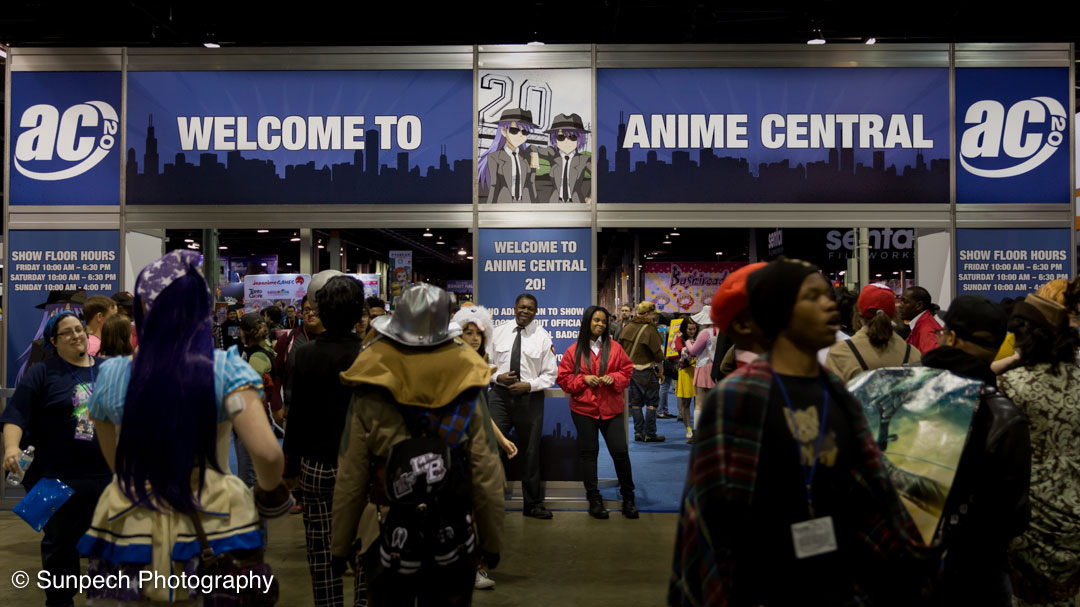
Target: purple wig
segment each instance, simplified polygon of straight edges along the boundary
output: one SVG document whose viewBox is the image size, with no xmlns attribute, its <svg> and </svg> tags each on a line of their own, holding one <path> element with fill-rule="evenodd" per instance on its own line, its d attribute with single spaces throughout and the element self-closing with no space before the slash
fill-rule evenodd
<svg viewBox="0 0 1080 607">
<path fill-rule="evenodd" d="M 116 455 L 116 471 L 121 489 L 133 503 L 151 509 L 166 505 L 179 512 L 186 513 L 198 509 L 198 498 L 192 492 L 192 471 L 199 469 L 199 488 L 204 484 L 206 467 L 221 471 L 216 455 L 217 407 L 214 385 L 214 354 L 212 334 L 210 293 L 205 279 L 188 258 L 173 252 L 143 270 L 138 279 L 134 304 L 135 319 L 140 348 L 132 364 Z M 168 259 L 178 273 L 162 277 L 154 273 Z"/>
<path fill-rule="evenodd" d="M 587 145 L 588 131 L 566 128 L 562 128 L 558 129 L 555 129 L 548 133 L 550 145 L 557 150 L 557 135 L 558 131 L 562 131 L 565 135 L 576 134 L 577 136 L 577 145 L 576 152 L 580 154 L 584 151 Z"/>
<path fill-rule="evenodd" d="M 509 128 L 513 122 L 517 123 L 519 128 L 528 128 L 532 133 L 540 129 L 537 125 L 532 124 L 521 121 L 504 121 L 499 123 L 497 129 L 494 141 L 481 156 L 478 165 L 478 176 L 480 188 L 487 191 L 490 187 L 490 177 L 487 170 L 488 162 L 488 156 L 493 153 L 504 148 L 506 144 L 506 140 L 502 133 L 503 128 Z M 528 146 L 524 142 L 519 149 L 523 153 Z"/>
</svg>

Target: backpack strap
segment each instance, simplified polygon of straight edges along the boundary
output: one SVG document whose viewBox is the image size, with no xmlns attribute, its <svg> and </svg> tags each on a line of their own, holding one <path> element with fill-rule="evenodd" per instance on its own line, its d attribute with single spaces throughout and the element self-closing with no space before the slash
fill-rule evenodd
<svg viewBox="0 0 1080 607">
<path fill-rule="evenodd" d="M 845 342 L 851 350 L 861 367 L 864 372 L 870 369 L 861 354 L 857 348 L 852 342 L 852 340 L 845 340 Z"/>
<path fill-rule="evenodd" d="M 632 359 L 633 354 L 634 354 L 642 336 L 648 325 L 642 325 L 640 329 L 636 335 L 632 343 L 631 348 L 627 356 Z"/>
<path fill-rule="evenodd" d="M 904 358 L 902 364 L 908 364 L 910 357 L 911 349 L 911 345 L 909 344 L 905 344 L 906 346 Z"/>
</svg>

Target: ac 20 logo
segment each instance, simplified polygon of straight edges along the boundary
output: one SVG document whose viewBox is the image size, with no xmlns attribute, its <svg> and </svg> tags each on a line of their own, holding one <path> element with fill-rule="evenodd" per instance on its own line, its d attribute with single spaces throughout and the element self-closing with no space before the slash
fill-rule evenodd
<svg viewBox="0 0 1080 607">
<path fill-rule="evenodd" d="M 15 147 L 15 166 L 19 173 L 31 179 L 43 181 L 56 181 L 72 178 L 88 171 L 103 160 L 115 145 L 119 122 L 117 112 L 110 104 L 100 101 L 89 101 L 69 107 L 62 113 L 54 106 L 46 104 L 33 105 L 24 111 L 19 122 L 19 127 L 28 129 L 19 135 Z M 61 160 L 74 164 L 56 171 L 46 172 L 32 170 L 25 165 L 33 161 L 52 161 L 55 154 Z M 95 132 L 94 136 L 80 135 L 80 128 L 84 133 Z"/>
<path fill-rule="evenodd" d="M 1065 109 L 1059 101 L 1050 97 L 1040 96 L 1020 101 L 1011 106 L 1007 112 L 1000 102 L 993 100 L 983 100 L 975 102 L 967 109 L 963 123 L 969 126 L 962 135 L 960 150 L 960 162 L 967 171 L 977 176 L 989 178 L 1003 178 L 1017 176 L 1030 171 L 1041 165 L 1057 151 L 1065 140 L 1067 125 L 1067 117 Z M 968 161 L 980 158 L 999 158 L 1002 151 L 1007 157 L 1020 161 L 1012 166 L 991 169 L 975 167 Z M 1040 132 L 1024 130 L 1032 125 L 1043 125 Z M 1049 129 L 1047 133 L 1046 124 L 1049 118 Z"/>
</svg>

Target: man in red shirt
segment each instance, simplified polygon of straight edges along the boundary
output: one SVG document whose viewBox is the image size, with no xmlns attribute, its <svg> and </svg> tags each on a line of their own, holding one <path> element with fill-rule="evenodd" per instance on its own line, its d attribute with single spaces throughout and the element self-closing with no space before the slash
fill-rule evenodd
<svg viewBox="0 0 1080 607">
<path fill-rule="evenodd" d="M 932 303 L 931 296 L 925 288 L 917 286 L 906 289 L 903 293 L 900 300 L 901 317 L 910 324 L 911 331 L 906 341 L 924 354 L 938 347 L 938 340 L 937 333 L 942 327 L 934 315 L 938 308 Z"/>
</svg>

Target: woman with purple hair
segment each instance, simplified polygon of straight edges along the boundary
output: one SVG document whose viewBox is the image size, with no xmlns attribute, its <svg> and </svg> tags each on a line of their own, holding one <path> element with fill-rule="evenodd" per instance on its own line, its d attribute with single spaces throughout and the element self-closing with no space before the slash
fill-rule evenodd
<svg viewBox="0 0 1080 607">
<path fill-rule="evenodd" d="M 532 122 L 532 112 L 515 107 L 502 112 L 494 141 L 480 157 L 478 172 L 480 189 L 487 192 L 487 203 L 531 203 L 537 200 L 535 185 L 535 170 L 538 165 L 538 156 L 526 143 L 529 135 L 540 128 Z"/>
<path fill-rule="evenodd" d="M 211 295 L 200 268 L 203 258 L 193 251 L 175 250 L 143 269 L 135 285 L 134 312 L 140 348 L 136 356 L 114 357 L 101 365 L 97 386 L 87 408 L 98 430 L 101 452 L 116 475 L 99 500 L 90 527 L 77 546 L 90 560 L 88 574 L 123 574 L 137 581 L 142 570 L 168 575 L 182 572 L 193 575 L 199 572 L 202 534 L 216 555 L 227 552 L 240 562 L 253 563 L 240 570 L 262 576 L 271 573 L 260 557 L 264 544 L 259 519 L 287 514 L 293 502 L 281 479 L 284 458 L 263 411 L 260 378 L 233 348 L 227 351 L 214 350 L 211 332 Z M 87 596 L 98 600 L 175 602 L 216 598 L 237 600 L 236 590 L 219 588 L 207 593 L 193 589 L 134 583 L 129 588 L 91 589 Z M 258 481 L 253 495 L 240 479 L 226 472 L 230 436 L 233 427 L 253 459 Z"/>
<path fill-rule="evenodd" d="M 588 133 L 579 114 L 573 113 L 568 115 L 560 114 L 556 115 L 547 133 L 551 147 L 539 148 L 538 153 L 540 158 L 548 161 L 551 168 L 549 173 L 552 189 L 548 202 L 553 203 L 567 202 L 580 203 L 587 203 L 591 195 L 591 187 L 586 187 L 586 171 L 591 172 L 591 155 L 584 155 L 587 145 Z"/>
</svg>

